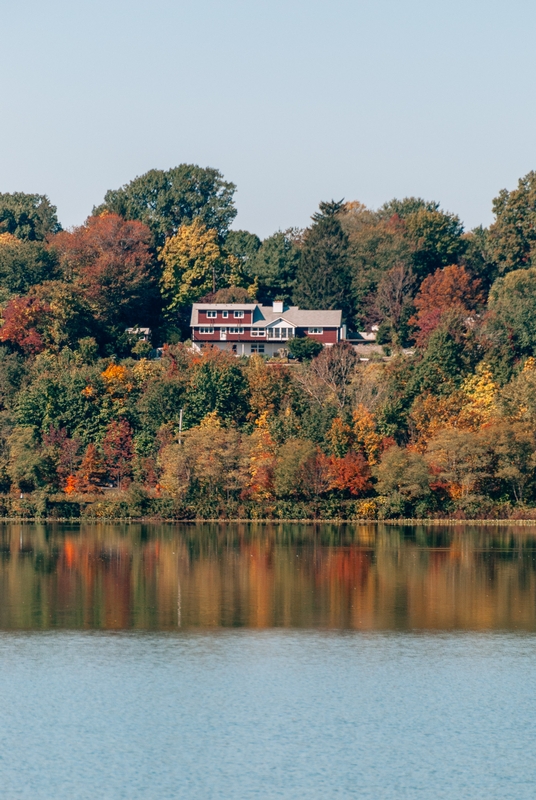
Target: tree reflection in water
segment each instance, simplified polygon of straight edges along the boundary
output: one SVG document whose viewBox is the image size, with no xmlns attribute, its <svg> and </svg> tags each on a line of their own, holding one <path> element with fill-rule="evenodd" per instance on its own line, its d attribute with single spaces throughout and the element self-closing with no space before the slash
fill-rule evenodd
<svg viewBox="0 0 536 800">
<path fill-rule="evenodd" d="M 536 630 L 536 528 L 457 526 L 412 527 L 376 525 L 227 524 L 206 525 L 139 525 L 87 524 L 76 527 L 65 525 L 3 524 L 0 528 L 0 628 L 4 630 L 44 629 L 167 630 L 243 627 L 328 628 L 362 630 Z"/>
</svg>

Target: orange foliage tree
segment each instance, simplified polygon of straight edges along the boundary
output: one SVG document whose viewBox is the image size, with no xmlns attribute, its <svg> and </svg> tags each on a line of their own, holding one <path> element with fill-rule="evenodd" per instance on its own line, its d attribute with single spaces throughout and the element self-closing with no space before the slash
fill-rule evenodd
<svg viewBox="0 0 536 800">
<path fill-rule="evenodd" d="M 330 488 L 349 493 L 354 496 L 358 496 L 366 492 L 371 488 L 370 479 L 370 469 L 363 455 L 354 451 L 349 450 L 343 458 L 332 457 L 329 462 L 330 482 Z"/>
<path fill-rule="evenodd" d="M 81 288 L 98 322 L 108 325 L 142 324 L 147 315 L 147 306 L 156 287 L 155 259 L 152 250 L 152 234 L 147 226 L 138 221 L 126 220 L 115 214 L 104 214 L 100 216 L 89 217 L 85 224 L 70 232 L 64 231 L 54 236 L 53 245 L 59 255 L 64 274 Z"/>
<path fill-rule="evenodd" d="M 416 337 L 417 345 L 425 346 L 431 334 L 437 327 L 445 311 L 455 308 L 464 313 L 468 313 L 474 310 L 485 301 L 479 280 L 472 278 L 463 266 L 452 265 L 437 270 L 423 281 L 414 302 L 417 312 L 410 320 L 410 323 L 417 326 L 418 330 Z"/>
</svg>

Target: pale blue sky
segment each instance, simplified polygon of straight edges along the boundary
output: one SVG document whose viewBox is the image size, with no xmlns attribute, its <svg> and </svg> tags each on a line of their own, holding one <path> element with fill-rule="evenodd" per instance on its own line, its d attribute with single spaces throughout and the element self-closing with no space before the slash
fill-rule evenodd
<svg viewBox="0 0 536 800">
<path fill-rule="evenodd" d="M 292 226 L 306 226 L 320 199 L 356 199 L 374 207 L 395 196 L 417 195 L 439 200 L 444 208 L 459 213 L 467 228 L 491 222 L 491 201 L 501 187 L 514 188 L 518 178 L 536 166 L 536 3 L 525 0 L 443 0 L 194 0 L 0 0 L 0 68 L 2 77 L 0 135 L 0 191 L 47 192 L 65 226 L 81 223 L 109 188 L 116 188 L 152 167 L 167 168 L 185 162 L 216 167 L 238 186 L 236 226 L 264 235 Z"/>
</svg>

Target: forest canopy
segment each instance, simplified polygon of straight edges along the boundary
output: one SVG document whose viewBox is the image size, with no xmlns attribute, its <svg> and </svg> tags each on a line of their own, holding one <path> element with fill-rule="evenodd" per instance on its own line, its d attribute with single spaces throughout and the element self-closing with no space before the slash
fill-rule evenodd
<svg viewBox="0 0 536 800">
<path fill-rule="evenodd" d="M 251 231 L 233 229 L 236 187 L 216 169 L 184 164 L 168 170 L 152 170 L 109 192 L 82 225 L 63 231 L 49 197 L 40 194 L 0 193 L 0 515 L 16 515 L 318 518 L 459 517 L 536 517 L 536 172 L 528 173 L 511 192 L 503 188 L 492 202 L 494 219 L 490 227 L 466 231 L 459 217 L 436 201 L 413 197 L 390 200 L 373 210 L 356 200 L 322 200 L 305 230 L 277 231 L 263 240 Z M 241 358 L 210 348 L 198 353 L 191 347 L 189 325 L 190 304 L 197 302 L 284 302 L 309 309 L 342 309 L 349 338 L 327 349 L 308 339 L 296 339 L 279 358 Z"/>
</svg>

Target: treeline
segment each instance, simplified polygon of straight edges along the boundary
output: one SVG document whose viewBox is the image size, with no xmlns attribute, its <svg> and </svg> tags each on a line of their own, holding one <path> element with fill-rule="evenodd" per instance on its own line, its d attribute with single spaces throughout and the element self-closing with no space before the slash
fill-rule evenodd
<svg viewBox="0 0 536 800">
<path fill-rule="evenodd" d="M 168 171 L 152 171 L 107 196 L 80 228 L 62 231 L 54 208 L 44 195 L 0 194 L 0 513 L 7 515 L 216 517 L 337 518 L 532 516 L 536 501 L 536 265 L 532 264 L 536 227 L 536 173 L 525 176 L 513 192 L 502 191 L 493 203 L 495 219 L 490 228 L 465 232 L 458 217 L 420 199 L 393 200 L 374 212 L 358 203 L 322 202 L 308 230 L 279 232 L 263 241 L 250 232 L 229 230 L 235 216 L 234 187 L 215 170 L 184 165 Z M 199 300 L 283 299 L 310 308 L 342 308 L 350 331 L 376 328 L 385 352 L 361 361 L 351 344 L 342 343 L 298 364 L 253 357 L 243 361 L 219 352 L 194 353 L 187 344 L 190 303 Z M 127 335 L 124 329 L 151 327 L 152 343 Z M 164 344 L 161 359 L 153 348 Z"/>
</svg>

